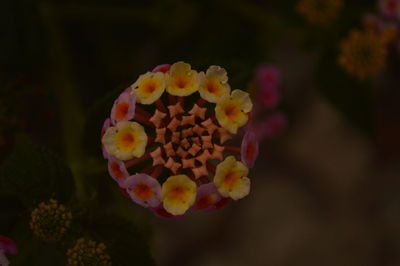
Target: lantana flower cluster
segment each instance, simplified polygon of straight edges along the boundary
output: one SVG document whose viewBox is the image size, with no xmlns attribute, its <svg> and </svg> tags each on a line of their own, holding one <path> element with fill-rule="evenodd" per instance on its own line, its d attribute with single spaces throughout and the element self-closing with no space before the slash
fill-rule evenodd
<svg viewBox="0 0 400 266">
<path fill-rule="evenodd" d="M 229 84 L 227 72 L 220 66 L 211 66 L 204 72 L 197 72 L 188 63 L 178 62 L 171 65 L 160 65 L 153 70 L 142 75 L 129 87 L 120 94 L 113 105 L 110 116 L 104 123 L 102 133 L 103 155 L 108 161 L 108 169 L 111 176 L 125 193 L 136 203 L 151 210 L 157 215 L 168 218 L 183 215 L 189 210 L 214 210 L 222 207 L 232 200 L 238 200 L 248 195 L 250 190 L 249 167 L 252 167 L 256 159 L 255 140 L 247 132 L 246 128 L 253 105 L 248 93 L 238 89 L 232 90 Z"/>
<path fill-rule="evenodd" d="M 363 26 L 363 30 L 352 30 L 348 38 L 341 43 L 341 52 L 339 58 L 339 63 L 349 74 L 353 75 L 362 80 L 368 77 L 372 77 L 380 72 L 384 67 L 386 63 L 386 59 L 390 48 L 394 46 L 398 53 L 400 50 L 399 27 L 400 19 L 400 0 L 377 0 L 378 13 L 368 13 L 362 18 Z"/>
<path fill-rule="evenodd" d="M 300 0 L 296 6 L 297 10 L 309 23 L 321 26 L 324 26 L 328 24 L 337 17 L 339 12 L 343 5 L 343 0 Z"/>
</svg>

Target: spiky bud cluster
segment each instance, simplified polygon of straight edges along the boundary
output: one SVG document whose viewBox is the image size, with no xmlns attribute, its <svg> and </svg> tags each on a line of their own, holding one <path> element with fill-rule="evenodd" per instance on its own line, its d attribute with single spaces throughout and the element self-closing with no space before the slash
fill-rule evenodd
<svg viewBox="0 0 400 266">
<path fill-rule="evenodd" d="M 67 251 L 67 266 L 85 266 L 89 265 L 102 266 L 108 266 L 112 265 L 111 258 L 106 251 L 106 245 L 103 243 L 98 243 L 94 241 L 83 238 L 79 238 L 76 242 L 74 246 Z"/>
<path fill-rule="evenodd" d="M 72 213 L 65 208 L 64 205 L 59 204 L 55 199 L 50 199 L 49 203 L 40 203 L 37 208 L 32 211 L 31 216 L 30 227 L 33 231 L 34 235 L 46 242 L 55 242 L 60 240 L 63 236 L 70 226 L 72 218 Z"/>
</svg>

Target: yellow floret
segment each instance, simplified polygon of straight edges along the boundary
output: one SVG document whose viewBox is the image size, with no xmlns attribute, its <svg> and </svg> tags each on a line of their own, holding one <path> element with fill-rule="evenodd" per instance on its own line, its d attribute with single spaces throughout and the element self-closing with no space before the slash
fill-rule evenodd
<svg viewBox="0 0 400 266">
<path fill-rule="evenodd" d="M 172 176 L 167 179 L 162 186 L 162 197 L 163 205 L 166 211 L 174 215 L 181 215 L 185 213 L 194 203 L 196 198 L 196 184 L 188 176 L 184 175 L 175 175 L 177 176 Z"/>
<path fill-rule="evenodd" d="M 214 183 L 218 190 L 221 195 L 225 197 L 229 197 L 235 200 L 241 199 L 250 193 L 250 179 L 247 177 L 248 173 L 248 168 L 242 163 L 238 161 L 232 156 L 228 156 L 225 160 L 218 165 L 216 169 L 216 174 L 214 178 Z"/>
<path fill-rule="evenodd" d="M 189 64 L 182 62 L 177 62 L 171 66 L 169 74 L 167 74 L 167 87 L 166 89 L 169 94 L 176 96 L 186 96 L 190 95 L 198 90 L 199 82 L 198 78 L 198 74 L 195 70 L 191 70 L 191 66 Z"/>
<path fill-rule="evenodd" d="M 102 143 L 103 143 L 106 150 L 109 154 L 115 157 L 120 160 L 127 160 L 140 157 L 144 154 L 147 143 L 147 136 L 145 132 L 144 127 L 136 122 L 122 121 L 118 122 L 116 126 L 108 128 L 102 139 Z"/>
<path fill-rule="evenodd" d="M 246 124 L 248 120 L 248 116 L 247 113 L 251 111 L 252 107 L 252 103 L 248 93 L 244 92 L 240 90 L 234 90 L 229 98 L 225 98 L 223 101 L 217 103 L 215 110 L 217 119 L 220 125 L 231 133 L 236 134 L 238 128 Z"/>
<path fill-rule="evenodd" d="M 199 92 L 201 97 L 207 101 L 214 103 L 219 102 L 228 97 L 230 92 L 230 87 L 228 83 L 228 79 L 227 72 L 222 68 L 218 66 L 210 66 L 205 75 L 202 71 L 199 75 L 200 77 L 200 81 Z"/>
<path fill-rule="evenodd" d="M 142 104 L 151 104 L 160 98 L 164 91 L 166 86 L 165 79 L 165 74 L 161 72 L 154 73 L 150 72 L 146 72 L 148 73 L 141 75 L 138 79 L 132 86 L 132 93 L 136 92 L 137 97 L 137 101 Z"/>
</svg>

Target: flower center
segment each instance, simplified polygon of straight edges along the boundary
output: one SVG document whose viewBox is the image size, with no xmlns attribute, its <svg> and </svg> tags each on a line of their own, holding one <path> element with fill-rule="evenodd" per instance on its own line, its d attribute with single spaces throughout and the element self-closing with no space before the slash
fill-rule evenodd
<svg viewBox="0 0 400 266">
<path fill-rule="evenodd" d="M 132 133 L 128 132 L 126 133 L 124 133 L 121 138 L 121 142 L 124 147 L 128 148 L 133 146 L 135 142 L 135 138 Z"/>
<path fill-rule="evenodd" d="M 220 93 L 220 91 L 219 87 L 217 83 L 213 81 L 209 82 L 207 84 L 207 91 L 211 93 L 212 94 L 217 94 L 219 91 Z"/>
<path fill-rule="evenodd" d="M 239 115 L 240 111 L 235 104 L 231 103 L 232 104 L 228 104 L 225 108 L 225 112 L 226 116 L 230 119 L 233 120 Z"/>
<path fill-rule="evenodd" d="M 145 84 L 143 89 L 145 94 L 151 95 L 156 89 L 156 83 L 152 80 L 149 81 Z"/>
<path fill-rule="evenodd" d="M 119 103 L 116 108 L 116 119 L 119 120 L 124 119 L 128 113 L 129 105 L 127 102 L 121 102 L 123 103 Z"/>
<path fill-rule="evenodd" d="M 151 198 L 153 196 L 153 192 L 152 188 L 148 186 L 149 185 L 142 183 L 140 183 L 136 185 L 133 192 L 135 192 L 133 193 L 139 197 L 139 198 L 143 200 L 147 200 Z"/>
<path fill-rule="evenodd" d="M 252 161 L 254 160 L 255 152 L 256 149 L 254 143 L 250 142 L 251 143 L 248 143 L 246 154 L 246 158 L 248 161 Z"/>
<path fill-rule="evenodd" d="M 234 187 L 239 178 L 240 178 L 235 172 L 231 171 L 225 176 L 224 180 L 224 184 L 229 188 L 230 188 Z"/>
<path fill-rule="evenodd" d="M 188 84 L 188 80 L 184 77 L 177 77 L 175 81 L 176 86 L 181 89 L 182 89 L 186 88 Z"/>
<path fill-rule="evenodd" d="M 172 189 L 170 194 L 173 199 L 177 200 L 181 200 L 185 197 L 186 193 L 185 193 L 186 191 L 184 187 L 180 186 L 177 186 Z"/>
</svg>

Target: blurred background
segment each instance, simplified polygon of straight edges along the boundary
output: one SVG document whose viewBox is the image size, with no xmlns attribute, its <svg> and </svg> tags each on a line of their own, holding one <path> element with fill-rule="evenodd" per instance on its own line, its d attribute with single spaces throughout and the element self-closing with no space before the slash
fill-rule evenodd
<svg viewBox="0 0 400 266">
<path fill-rule="evenodd" d="M 347 72 L 338 62 L 342 43 L 353 29 L 363 30 L 363 17 L 369 13 L 380 15 L 375 0 L 348 0 L 335 7 L 334 1 L 314 0 L 307 12 L 301 11 L 300 0 L 170 1 L 89 0 L 77 1 L 10 0 L 0 2 L 1 59 L 0 64 L 0 234 L 13 239 L 19 250 L 18 255 L 8 257 L 12 265 L 66 265 L 66 251 L 78 237 L 87 237 L 106 244 L 114 265 L 253 266 L 347 265 L 351 266 L 400 265 L 400 120 L 399 59 L 397 39 L 384 47 L 387 53 L 384 66 L 377 73 L 361 79 Z M 100 130 L 118 94 L 134 82 L 138 76 L 160 64 L 187 61 L 194 69 L 205 71 L 209 65 L 220 65 L 227 70 L 232 88 L 246 90 L 253 87 L 257 69 L 263 65 L 273 65 L 281 72 L 280 101 L 278 109 L 287 116 L 287 128 L 277 136 L 263 140 L 260 144 L 260 154 L 255 166 L 250 172 L 252 191 L 247 197 L 216 212 L 191 213 L 178 220 L 161 219 L 131 201 L 121 193 L 107 172 L 107 163 L 101 156 Z M 55 198 L 72 210 L 75 225 L 64 241 L 49 244 L 35 238 L 29 226 L 31 212 L 40 202 Z M 313 20 L 325 7 L 326 21 Z"/>
</svg>

